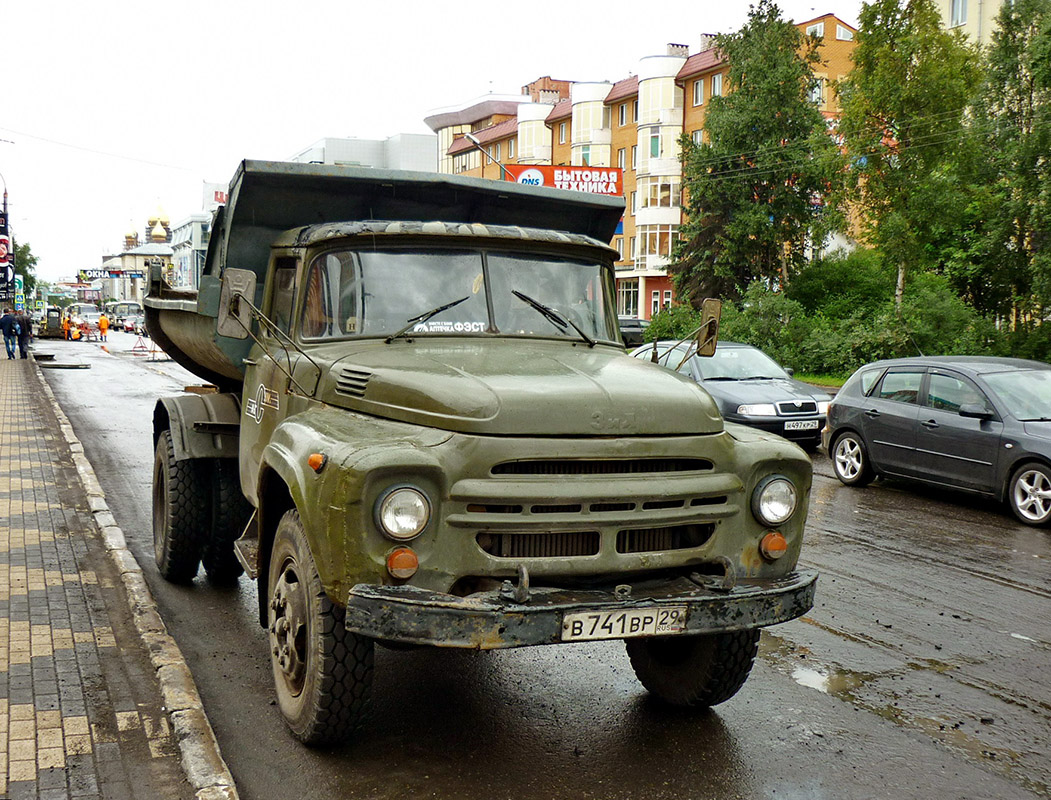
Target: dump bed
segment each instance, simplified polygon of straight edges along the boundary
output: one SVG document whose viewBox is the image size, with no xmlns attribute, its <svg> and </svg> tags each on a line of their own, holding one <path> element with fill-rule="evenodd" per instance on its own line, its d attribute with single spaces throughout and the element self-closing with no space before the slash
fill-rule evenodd
<svg viewBox="0 0 1051 800">
<path fill-rule="evenodd" d="M 159 274 L 151 275 L 149 292 L 145 300 L 147 324 L 152 337 L 178 364 L 226 390 L 237 390 L 243 378 L 243 362 L 252 342 L 219 336 L 215 330 L 222 273 L 228 266 L 257 273 L 256 303 L 260 306 L 271 244 L 282 231 L 317 223 L 375 220 L 435 221 L 507 225 L 558 230 L 585 235 L 609 243 L 624 212 L 623 199 L 579 192 L 524 186 L 513 183 L 438 174 L 296 163 L 243 160 L 230 184 L 227 205 L 216 212 L 199 293 L 168 288 Z"/>
</svg>

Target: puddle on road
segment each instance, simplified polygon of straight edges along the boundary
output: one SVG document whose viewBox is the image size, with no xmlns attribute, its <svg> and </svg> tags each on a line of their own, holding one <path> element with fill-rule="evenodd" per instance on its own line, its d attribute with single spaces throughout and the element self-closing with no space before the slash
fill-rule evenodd
<svg viewBox="0 0 1051 800">
<path fill-rule="evenodd" d="M 850 698 L 853 691 L 861 686 L 873 676 L 843 670 L 837 671 L 825 672 L 808 667 L 797 667 L 791 672 L 791 677 L 802 686 L 815 689 L 823 693 L 845 698 Z"/>
</svg>

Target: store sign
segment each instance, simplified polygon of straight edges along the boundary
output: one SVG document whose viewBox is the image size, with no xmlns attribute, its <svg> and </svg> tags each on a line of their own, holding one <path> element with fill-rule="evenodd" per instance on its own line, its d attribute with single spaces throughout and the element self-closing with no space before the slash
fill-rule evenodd
<svg viewBox="0 0 1051 800">
<path fill-rule="evenodd" d="M 83 283 L 101 279 L 117 279 L 121 278 L 136 279 L 145 279 L 145 272 L 140 270 L 121 270 L 99 269 L 88 269 L 86 270 L 80 270 L 78 274 L 78 279 Z"/>
<path fill-rule="evenodd" d="M 539 186 L 615 196 L 623 196 L 623 170 L 616 168 L 556 166 L 538 165 L 507 165 L 505 179 L 514 181 L 523 185 Z"/>
<path fill-rule="evenodd" d="M 227 186 L 223 184 L 204 182 L 203 187 L 202 209 L 212 213 L 217 207 L 226 205 L 227 201 Z"/>
</svg>

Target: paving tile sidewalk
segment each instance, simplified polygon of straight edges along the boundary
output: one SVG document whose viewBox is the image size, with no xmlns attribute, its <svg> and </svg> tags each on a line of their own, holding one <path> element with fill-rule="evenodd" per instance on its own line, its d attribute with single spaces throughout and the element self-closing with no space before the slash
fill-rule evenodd
<svg viewBox="0 0 1051 800">
<path fill-rule="evenodd" d="M 121 575 L 98 530 L 70 450 L 33 361 L 1 359 L 0 364 L 0 797 L 48 799 L 56 798 L 187 799 L 196 796 L 185 775 L 149 652 L 135 627 Z"/>
</svg>

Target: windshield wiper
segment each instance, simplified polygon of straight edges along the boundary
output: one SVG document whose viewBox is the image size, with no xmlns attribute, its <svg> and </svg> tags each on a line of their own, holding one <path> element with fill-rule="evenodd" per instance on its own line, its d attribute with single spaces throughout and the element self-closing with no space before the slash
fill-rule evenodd
<svg viewBox="0 0 1051 800">
<path fill-rule="evenodd" d="M 1023 419 L 1018 420 L 1021 422 L 1047 422 L 1051 421 L 1051 417 L 1044 416 L 1040 417 Z"/>
<path fill-rule="evenodd" d="M 746 377 L 740 378 L 737 380 L 774 380 L 779 379 L 775 376 L 750 376 Z"/>
<path fill-rule="evenodd" d="M 571 326 L 590 347 L 594 347 L 597 342 L 590 337 L 571 319 L 552 308 L 547 306 L 517 290 L 512 289 L 513 294 L 536 310 L 555 325 L 564 333 L 567 326 Z"/>
<path fill-rule="evenodd" d="M 469 299 L 469 295 L 459 299 L 430 310 L 407 320 L 407 324 L 395 333 L 388 336 L 385 340 L 386 343 L 390 343 L 395 339 L 399 338 L 416 325 L 425 322 L 437 314 L 455 306 Z"/>
<path fill-rule="evenodd" d="M 704 377 L 703 380 L 706 381 L 737 381 L 742 379 L 730 376 L 714 376 L 712 377 Z"/>
</svg>

